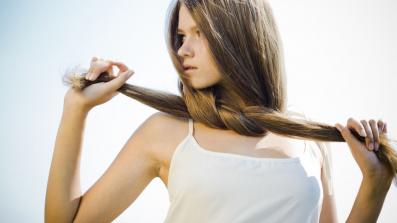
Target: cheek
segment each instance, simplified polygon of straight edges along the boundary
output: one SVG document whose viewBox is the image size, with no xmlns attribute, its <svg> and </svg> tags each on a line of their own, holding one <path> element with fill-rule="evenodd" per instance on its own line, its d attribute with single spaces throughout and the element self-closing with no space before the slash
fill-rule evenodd
<svg viewBox="0 0 397 223">
<path fill-rule="evenodd" d="M 213 64 L 209 64 L 207 68 L 207 71 L 210 77 L 208 77 L 212 80 L 217 81 L 221 79 L 221 75 L 219 71 L 215 65 Z"/>
<path fill-rule="evenodd" d="M 195 57 L 199 58 L 199 66 L 200 68 L 195 77 L 194 76 L 192 77 L 196 82 L 200 82 L 204 83 L 211 84 L 218 82 L 221 78 L 220 72 L 219 72 L 215 63 L 212 58 L 210 53 L 206 47 L 202 46 L 197 49 Z"/>
</svg>

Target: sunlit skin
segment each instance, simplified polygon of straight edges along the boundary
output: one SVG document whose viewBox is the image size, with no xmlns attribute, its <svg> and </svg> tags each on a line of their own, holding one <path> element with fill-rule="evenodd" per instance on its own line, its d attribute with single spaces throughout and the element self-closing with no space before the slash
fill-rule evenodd
<svg viewBox="0 0 397 223">
<path fill-rule="evenodd" d="M 222 77 L 222 75 L 217 68 L 215 63 L 212 57 L 208 47 L 208 42 L 202 32 L 198 29 L 196 24 L 185 5 L 181 4 L 179 11 L 178 35 L 181 35 L 182 40 L 182 44 L 177 52 L 180 57 L 181 61 L 184 65 L 190 65 L 198 68 L 194 69 L 187 72 L 191 84 L 193 88 L 198 89 L 205 88 L 213 85 L 219 83 Z"/>
<path fill-rule="evenodd" d="M 122 62 L 93 57 L 85 79 L 93 81 L 101 74 L 106 71 L 115 78 L 111 81 L 93 84 L 81 91 L 73 88 L 69 89 L 64 98 L 64 105 L 61 123 L 58 130 L 47 188 L 45 210 L 45 222 L 58 222 L 62 220 L 70 222 L 94 222 L 103 221 L 110 222 L 123 212 L 141 193 L 154 178 L 160 177 L 167 187 L 170 160 L 178 144 L 187 135 L 187 122 L 160 112 L 151 116 L 134 132 L 110 166 L 98 181 L 94 184 L 82 195 L 80 184 L 80 165 L 84 124 L 89 111 L 96 106 L 105 103 L 117 94 L 117 90 L 135 73 Z M 394 173 L 390 171 L 377 157 L 374 151 L 379 150 L 380 135 L 387 133 L 386 122 L 372 119 L 368 121 L 364 119 L 360 121 L 349 117 L 346 124 L 334 124 L 345 140 L 362 174 L 362 180 L 359 190 L 348 218 L 345 222 L 376 222 L 391 184 Z M 182 4 L 179 13 L 179 34 L 184 36 L 184 42 L 178 52 L 183 64 L 198 67 L 190 73 L 192 86 L 197 89 L 208 87 L 217 83 L 221 80 L 222 75 L 217 68 L 210 53 L 207 40 L 197 28 L 186 7 Z M 205 148 L 214 148 L 217 152 L 232 153 L 239 153 L 246 156 L 259 156 L 256 150 L 252 149 L 261 137 L 249 137 L 240 135 L 230 130 L 217 129 L 211 128 L 199 122 L 194 122 L 194 136 L 197 142 Z M 326 179 L 321 173 L 321 180 L 323 191 L 323 202 L 319 223 L 337 222 L 335 200 L 334 195 L 329 195 Z M 282 137 L 269 141 L 274 134 L 266 135 L 268 145 L 263 146 L 274 146 L 282 142 L 286 142 L 287 137 Z M 365 142 L 361 142 L 352 134 L 353 130 L 365 138 Z M 119 73 L 114 76 L 113 65 L 119 69 Z M 103 200 L 105 194 L 106 202 L 97 202 Z M 261 150 L 265 152 L 270 150 Z"/>
</svg>

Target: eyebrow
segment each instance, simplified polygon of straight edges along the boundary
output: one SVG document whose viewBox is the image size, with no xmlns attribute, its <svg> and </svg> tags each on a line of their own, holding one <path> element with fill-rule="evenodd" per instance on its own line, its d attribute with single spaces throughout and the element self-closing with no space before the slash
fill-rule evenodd
<svg viewBox="0 0 397 223">
<path fill-rule="evenodd" d="M 183 30 L 178 27 L 177 31 L 178 33 L 181 32 L 185 32 Z M 197 29 L 197 26 L 193 26 L 189 29 L 192 30 Z"/>
</svg>

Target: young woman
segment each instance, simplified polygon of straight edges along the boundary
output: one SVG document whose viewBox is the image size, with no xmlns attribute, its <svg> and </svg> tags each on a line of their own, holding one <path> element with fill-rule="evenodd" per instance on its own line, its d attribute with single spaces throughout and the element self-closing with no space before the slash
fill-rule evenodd
<svg viewBox="0 0 397 223">
<path fill-rule="evenodd" d="M 82 78 L 69 76 L 67 80 L 72 86 L 65 95 L 63 115 L 58 132 L 48 181 L 45 210 L 45 222 L 111 222 L 129 206 L 155 177 L 160 177 L 169 191 L 171 204 L 165 222 L 175 223 L 186 222 L 237 222 L 337 222 L 332 182 L 331 154 L 326 142 L 335 141 L 346 141 L 363 175 L 362 183 L 347 222 L 376 222 L 395 172 L 395 155 L 386 138 L 386 123 L 381 121 L 348 119 L 346 125 L 338 124 L 333 126 L 294 117 L 291 112 L 286 110 L 285 79 L 282 60 L 282 48 L 272 11 L 265 0 L 234 0 L 181 0 L 171 2 L 168 23 L 168 49 L 180 78 L 178 84 L 182 97 L 127 84 L 126 82 L 134 72 L 121 62 L 93 57 L 88 71 Z M 151 116 L 133 133 L 111 165 L 96 183 L 82 196 L 79 182 L 79 172 L 81 148 L 85 119 L 92 108 L 108 101 L 120 92 L 161 111 Z M 113 75 L 113 66 L 119 67 L 119 75 Z M 386 153 L 386 163 L 379 159 Z"/>
</svg>

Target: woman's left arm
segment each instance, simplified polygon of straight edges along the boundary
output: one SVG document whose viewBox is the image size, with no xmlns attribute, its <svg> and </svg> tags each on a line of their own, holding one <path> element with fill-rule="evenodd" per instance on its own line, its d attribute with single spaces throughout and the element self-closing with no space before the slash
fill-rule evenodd
<svg viewBox="0 0 397 223">
<path fill-rule="evenodd" d="M 394 173 L 389 170 L 386 165 L 379 160 L 374 151 L 378 151 L 379 147 L 379 134 L 387 134 L 386 124 L 380 120 L 376 123 L 372 118 L 368 123 L 365 119 L 359 122 L 352 118 L 348 118 L 346 127 L 338 123 L 334 125 L 339 131 L 347 143 L 353 156 L 357 163 L 362 173 L 363 177 L 359 190 L 351 211 L 346 221 L 347 222 L 376 222 L 382 208 L 385 198 L 393 179 Z M 365 144 L 359 141 L 350 131 L 354 130 L 362 136 L 365 137 Z"/>
<path fill-rule="evenodd" d="M 389 189 L 391 184 L 388 180 L 382 179 L 377 180 L 373 179 L 363 179 L 356 198 L 350 213 L 346 221 L 347 222 L 376 222 L 380 213 L 387 193 Z"/>
</svg>

